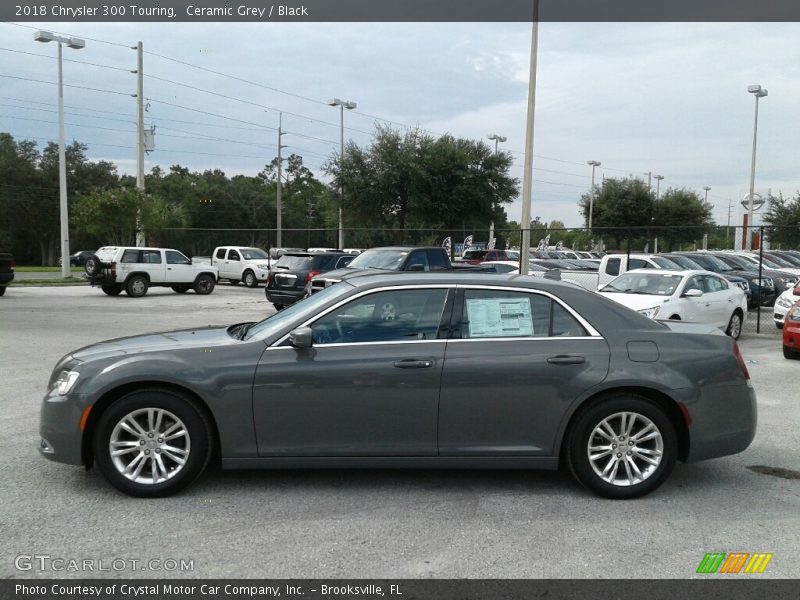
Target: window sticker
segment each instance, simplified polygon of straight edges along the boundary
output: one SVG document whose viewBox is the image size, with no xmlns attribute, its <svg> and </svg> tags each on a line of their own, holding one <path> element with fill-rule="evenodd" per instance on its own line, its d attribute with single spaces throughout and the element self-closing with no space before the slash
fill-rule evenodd
<svg viewBox="0 0 800 600">
<path fill-rule="evenodd" d="M 466 299 L 467 313 L 469 324 L 469 338 L 494 337 L 517 337 L 532 336 L 534 333 L 530 302 L 527 298 L 520 299 L 514 298 L 478 298 L 474 299 Z"/>
</svg>

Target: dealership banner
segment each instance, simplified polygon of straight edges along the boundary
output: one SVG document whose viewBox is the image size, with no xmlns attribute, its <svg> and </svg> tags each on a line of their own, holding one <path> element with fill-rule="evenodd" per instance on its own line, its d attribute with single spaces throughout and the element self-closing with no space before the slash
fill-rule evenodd
<svg viewBox="0 0 800 600">
<path fill-rule="evenodd" d="M 468 580 L 359 580 L 315 579 L 271 580 L 255 579 L 233 580 L 78 580 L 0 580 L 0 598 L 7 600 L 196 600 L 270 600 L 274 598 L 289 600 L 328 600 L 332 599 L 399 600 L 438 599 L 483 600 L 548 599 L 613 600 L 643 598 L 650 600 L 751 600 L 796 598 L 800 582 L 796 580 L 761 580 L 752 578 L 744 580 L 721 579 L 692 581 L 682 580 Z"/>
<path fill-rule="evenodd" d="M 76 0 L 3 0 L 0 4 L 0 21 L 172 21 L 176 22 L 231 21 L 269 22 L 274 21 L 307 22 L 516 22 L 533 20 L 535 0 L 360 0 L 303 0 L 295 2 L 273 2 L 269 0 Z M 800 20 L 800 3 L 795 0 L 710 0 L 671 2 L 659 0 L 539 0 L 538 20 L 557 22 L 735 22 L 771 22 Z"/>
</svg>

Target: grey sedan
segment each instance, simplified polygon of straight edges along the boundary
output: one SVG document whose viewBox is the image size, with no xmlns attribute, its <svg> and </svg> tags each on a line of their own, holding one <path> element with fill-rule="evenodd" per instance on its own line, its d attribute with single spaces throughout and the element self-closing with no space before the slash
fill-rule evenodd
<svg viewBox="0 0 800 600">
<path fill-rule="evenodd" d="M 609 498 L 634 498 L 655 490 L 669 475 L 676 461 L 693 461 L 739 453 L 749 446 L 756 429 L 756 397 L 735 341 L 707 327 L 680 323 L 661 324 L 576 286 L 519 275 L 410 273 L 366 275 L 336 284 L 260 322 L 117 339 L 80 349 L 60 359 L 53 372 L 42 404 L 39 450 L 48 459 L 89 467 L 95 464 L 112 485 L 131 495 L 149 497 L 175 493 L 198 477 L 212 458 L 227 468 L 557 468 L 564 463 L 588 489 Z"/>
</svg>

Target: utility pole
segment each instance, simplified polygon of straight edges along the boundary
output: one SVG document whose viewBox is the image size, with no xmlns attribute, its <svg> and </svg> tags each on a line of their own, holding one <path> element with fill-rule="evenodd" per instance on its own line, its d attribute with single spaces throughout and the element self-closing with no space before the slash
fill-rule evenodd
<svg viewBox="0 0 800 600">
<path fill-rule="evenodd" d="M 143 45 L 140 40 L 134 48 L 137 52 L 137 68 L 135 72 L 137 77 L 137 168 L 136 187 L 140 194 L 144 194 L 145 190 L 144 163 L 144 109 L 143 86 Z M 136 246 L 142 246 L 146 245 L 145 233 L 142 229 L 141 216 L 140 212 L 137 212 L 136 233 Z"/>
<path fill-rule="evenodd" d="M 590 194 L 590 203 L 588 219 L 588 225 L 590 236 L 591 234 L 593 215 L 593 205 L 595 194 L 595 169 L 597 166 L 601 166 L 601 161 L 591 160 L 586 163 L 592 167 L 591 183 Z"/>
<path fill-rule="evenodd" d="M 282 148 L 284 147 L 282 144 L 282 137 L 284 134 L 282 131 L 282 112 L 279 112 L 278 145 L 277 183 L 277 199 L 276 203 L 277 216 L 276 223 L 277 227 L 276 242 L 276 246 L 282 249 L 282 199 L 281 195 L 282 191 Z"/>
<path fill-rule="evenodd" d="M 726 250 L 729 244 L 730 228 L 730 224 L 732 208 L 732 199 L 729 199 L 728 213 L 727 217 L 726 238 Z"/>
</svg>

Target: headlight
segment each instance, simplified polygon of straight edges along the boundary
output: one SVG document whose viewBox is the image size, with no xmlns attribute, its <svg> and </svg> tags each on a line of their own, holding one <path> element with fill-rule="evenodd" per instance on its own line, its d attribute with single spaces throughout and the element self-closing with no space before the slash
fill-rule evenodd
<svg viewBox="0 0 800 600">
<path fill-rule="evenodd" d="M 72 388 L 76 382 L 79 376 L 79 372 L 63 370 L 59 375 L 53 386 L 58 395 L 66 395 Z"/>
<path fill-rule="evenodd" d="M 789 308 L 791 307 L 793 303 L 788 299 L 781 297 L 780 296 L 776 302 L 777 305 L 784 308 Z"/>
<path fill-rule="evenodd" d="M 746 292 L 749 291 L 750 287 L 747 281 L 741 281 L 740 282 L 736 282 L 736 286 L 737 285 Z"/>
<path fill-rule="evenodd" d="M 637 311 L 644 316 L 649 317 L 647 318 L 655 319 L 655 318 L 659 312 L 660 307 L 654 307 Z"/>
<path fill-rule="evenodd" d="M 794 322 L 800 322 L 800 307 L 795 306 L 791 309 L 790 309 L 786 316 L 786 320 Z"/>
<path fill-rule="evenodd" d="M 780 280 L 788 287 L 793 287 L 797 284 L 798 280 L 797 278 L 789 277 L 780 277 Z"/>
</svg>

